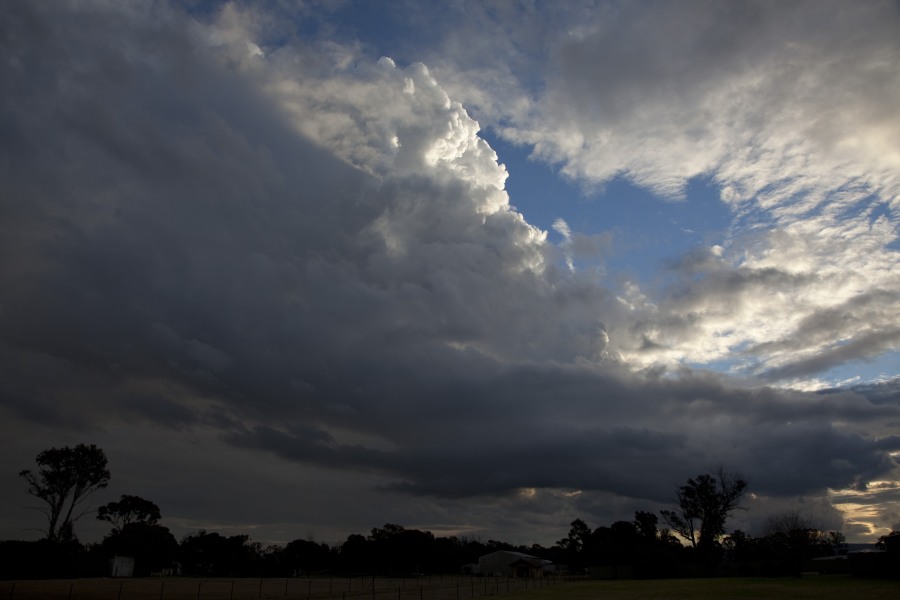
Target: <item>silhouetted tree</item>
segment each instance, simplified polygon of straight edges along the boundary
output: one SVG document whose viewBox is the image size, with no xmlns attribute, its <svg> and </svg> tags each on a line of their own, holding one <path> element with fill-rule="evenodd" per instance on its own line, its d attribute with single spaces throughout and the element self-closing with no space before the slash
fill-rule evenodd
<svg viewBox="0 0 900 600">
<path fill-rule="evenodd" d="M 461 566 L 467 564 L 476 563 L 480 554 L 473 551 L 471 547 L 466 542 L 465 538 L 461 539 L 455 536 L 448 537 L 436 537 L 434 541 L 434 567 L 437 572 L 443 574 L 452 574 L 459 573 Z"/>
<path fill-rule="evenodd" d="M 18 473 L 28 484 L 28 493 L 44 502 L 46 506 L 39 509 L 48 519 L 47 538 L 51 540 L 67 540 L 74 539 L 73 524 L 87 511 L 75 512 L 88 496 L 99 489 L 106 488 L 111 475 L 107 467 L 107 459 L 103 451 L 95 445 L 78 444 L 74 447 L 53 448 L 40 452 L 35 459 L 40 468 L 36 474 L 27 469 Z"/>
<path fill-rule="evenodd" d="M 134 557 L 134 575 L 146 576 L 155 571 L 171 568 L 178 554 L 179 547 L 177 541 L 168 528 L 152 523 L 138 521 L 125 524 L 121 529 L 115 529 L 102 540 L 101 547 L 107 556 L 121 555 Z"/>
<path fill-rule="evenodd" d="M 658 519 L 656 515 L 652 513 L 644 511 L 636 511 L 635 514 L 634 524 L 639 534 L 647 540 L 657 540 L 659 534 L 657 525 L 658 523 Z"/>
<path fill-rule="evenodd" d="M 182 541 L 179 548 L 184 574 L 189 575 L 228 577 L 257 575 L 262 549 L 258 543 L 251 542 L 248 535 L 238 535 L 226 537 L 214 532 L 210 533 L 200 529 L 197 534 L 186 536 Z"/>
<path fill-rule="evenodd" d="M 776 560 L 780 566 L 779 572 L 799 576 L 802 570 L 803 560 L 846 553 L 846 546 L 843 534 L 837 531 L 821 531 L 814 527 L 812 519 L 796 510 L 792 509 L 773 514 L 767 518 L 764 528 L 765 535 L 760 541 L 766 548 L 769 560 Z"/>
<path fill-rule="evenodd" d="M 413 529 L 407 529 L 402 526 L 388 523 L 382 528 L 373 528 L 368 540 L 372 547 L 375 559 L 375 566 L 378 571 L 390 575 L 397 575 L 424 572 L 434 572 L 434 563 L 435 541 L 432 532 Z"/>
<path fill-rule="evenodd" d="M 153 502 L 137 496 L 122 495 L 119 501 L 110 502 L 98 509 L 97 519 L 111 523 L 114 529 L 102 540 L 100 547 L 107 556 L 118 555 L 132 556 L 135 560 L 135 575 L 148 575 L 152 572 L 172 567 L 178 551 L 178 544 L 168 528 L 158 525 L 161 516 L 159 507 Z"/>
<path fill-rule="evenodd" d="M 571 523 L 571 527 L 567 537 L 557 542 L 562 546 L 577 553 L 583 550 L 586 542 L 592 531 L 582 519 L 576 519 Z"/>
<path fill-rule="evenodd" d="M 309 540 L 298 539 L 289 542 L 281 552 L 282 564 L 287 570 L 289 575 L 295 576 L 328 570 L 331 558 L 331 552 L 327 544 L 319 543 Z"/>
<path fill-rule="evenodd" d="M 571 522 L 571 527 L 566 538 L 560 540 L 555 544 L 565 551 L 565 559 L 570 567 L 580 569 L 586 567 L 589 561 L 589 554 L 588 547 L 592 533 L 591 529 L 587 525 L 582 519 L 577 519 Z"/>
<path fill-rule="evenodd" d="M 339 547 L 339 562 L 342 570 L 348 573 L 360 572 L 367 569 L 371 565 L 370 546 L 368 540 L 362 534 L 351 534 L 343 544 Z"/>
<path fill-rule="evenodd" d="M 703 560 L 708 561 L 715 553 L 718 537 L 724 533 L 724 525 L 733 512 L 740 509 L 740 502 L 747 488 L 747 482 L 740 477 L 726 471 L 720 466 L 713 474 L 702 474 L 694 478 L 689 478 L 686 483 L 678 487 L 675 500 L 678 509 L 661 511 L 662 517 L 673 530 L 689 541 L 700 554 Z"/>
<path fill-rule="evenodd" d="M 839 531 L 827 531 L 828 543 L 832 546 L 834 555 L 847 555 L 847 546 L 846 539 L 843 533 Z"/>
<path fill-rule="evenodd" d="M 110 502 L 98 509 L 97 519 L 109 522 L 113 525 L 115 531 L 122 531 L 128 524 L 139 523 L 146 525 L 156 525 L 161 516 L 159 507 L 154 503 L 138 496 L 122 495 L 118 502 Z"/>
<path fill-rule="evenodd" d="M 76 541 L 50 540 L 45 538 L 35 541 L 24 541 L 16 540 L 0 541 L 0 579 L 33 579 L 72 578 L 81 576 L 81 560 L 84 555 L 84 547 Z M 87 572 L 88 576 L 99 575 L 103 572 Z"/>
<path fill-rule="evenodd" d="M 894 551 L 900 550 L 900 531 L 892 531 L 889 534 L 880 536 L 876 543 L 876 548 L 883 551 L 888 551 L 889 547 L 896 550 Z"/>
<path fill-rule="evenodd" d="M 791 509 L 771 515 L 767 518 L 763 529 L 766 536 L 778 534 L 788 535 L 793 531 L 810 529 L 813 527 L 811 519 L 803 515 L 797 510 Z"/>
</svg>

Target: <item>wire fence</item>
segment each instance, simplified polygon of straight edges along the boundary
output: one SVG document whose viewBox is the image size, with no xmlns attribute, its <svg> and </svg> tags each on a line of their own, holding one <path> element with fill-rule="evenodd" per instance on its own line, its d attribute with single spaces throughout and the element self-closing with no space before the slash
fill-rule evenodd
<svg viewBox="0 0 900 600">
<path fill-rule="evenodd" d="M 267 599 L 320 600 L 470 600 L 494 596 L 501 596 L 560 584 L 573 578 L 552 575 L 536 578 L 477 577 L 465 576 L 429 576 L 398 578 L 368 576 L 349 577 L 263 578 L 185 578 L 179 577 L 114 579 L 108 578 L 58 580 L 28 580 L 0 581 L 0 600 L 254 600 Z"/>
</svg>

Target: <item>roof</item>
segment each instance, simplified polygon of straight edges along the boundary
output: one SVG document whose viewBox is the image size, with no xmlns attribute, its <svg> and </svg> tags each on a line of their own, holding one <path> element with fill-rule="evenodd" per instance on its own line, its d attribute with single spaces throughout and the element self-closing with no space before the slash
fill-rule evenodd
<svg viewBox="0 0 900 600">
<path fill-rule="evenodd" d="M 524 553 L 512 551 L 504 550 L 499 550 L 479 557 L 479 560 L 497 555 L 510 555 L 518 559 L 524 558 L 535 559 L 536 557 Z"/>
<path fill-rule="evenodd" d="M 533 567 L 540 568 L 548 564 L 552 564 L 552 561 L 537 558 L 528 556 L 523 556 L 512 562 L 511 565 L 514 565 L 518 563 L 524 563 L 528 565 Z"/>
</svg>

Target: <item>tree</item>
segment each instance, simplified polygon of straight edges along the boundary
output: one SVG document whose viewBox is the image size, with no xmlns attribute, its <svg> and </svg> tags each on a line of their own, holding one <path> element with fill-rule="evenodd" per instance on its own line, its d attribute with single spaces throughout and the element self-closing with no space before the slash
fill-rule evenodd
<svg viewBox="0 0 900 600">
<path fill-rule="evenodd" d="M 100 546 L 107 557 L 118 555 L 130 556 L 134 558 L 134 574 L 140 576 L 149 576 L 151 572 L 171 568 L 178 552 L 178 543 L 169 529 L 158 524 L 140 521 L 134 521 L 126 524 L 119 529 L 115 529 L 102 540 Z"/>
<path fill-rule="evenodd" d="M 576 555 L 584 549 L 585 543 L 591 534 L 591 530 L 582 519 L 576 519 L 571 523 L 571 527 L 567 537 L 558 541 L 557 545 Z"/>
<path fill-rule="evenodd" d="M 343 569 L 348 573 L 358 572 L 369 568 L 372 560 L 372 546 L 366 538 L 366 537 L 360 534 L 351 534 L 344 543 L 340 546 L 339 553 L 339 561 Z"/>
<path fill-rule="evenodd" d="M 158 524 L 161 515 L 159 507 L 153 502 L 137 496 L 122 495 L 119 501 L 110 502 L 98 509 L 97 519 L 111 523 L 114 529 L 102 540 L 101 548 L 110 555 L 127 555 L 135 558 L 135 574 L 148 575 L 153 571 L 170 568 L 178 550 L 177 541 L 168 529 Z"/>
<path fill-rule="evenodd" d="M 372 528 L 368 541 L 373 552 L 374 566 L 377 570 L 392 575 L 434 571 L 435 538 L 430 531 L 422 531 L 415 529 L 407 529 L 400 525 L 388 523 L 382 528 Z"/>
<path fill-rule="evenodd" d="M 74 538 L 73 525 L 86 511 L 75 513 L 76 508 L 80 506 L 90 494 L 107 486 L 110 476 L 107 466 L 107 459 L 103 451 L 95 445 L 78 444 L 74 447 L 53 448 L 40 452 L 35 459 L 40 468 L 36 474 L 27 469 L 18 473 L 28 484 L 28 493 L 44 502 L 46 506 L 39 509 L 48 518 L 47 538 L 51 540 L 68 540 Z"/>
<path fill-rule="evenodd" d="M 139 523 L 147 525 L 156 525 L 161 517 L 159 506 L 154 503 L 138 496 L 122 495 L 118 502 L 113 501 L 99 508 L 96 519 L 106 521 L 112 524 L 114 533 L 123 531 L 126 526 L 133 523 Z"/>
<path fill-rule="evenodd" d="M 792 531 L 813 529 L 813 524 L 811 519 L 803 515 L 798 510 L 792 509 L 771 515 L 767 518 L 764 527 L 764 535 L 769 536 L 780 534 L 789 535 Z"/>
<path fill-rule="evenodd" d="M 717 538 L 724 533 L 724 525 L 733 512 L 740 509 L 740 501 L 746 490 L 747 484 L 745 480 L 718 467 L 714 474 L 702 474 L 694 478 L 689 478 L 686 483 L 677 488 L 676 497 L 677 510 L 661 510 L 662 517 L 670 527 L 684 538 L 690 541 L 693 547 L 706 555 L 715 548 Z"/>
<path fill-rule="evenodd" d="M 638 533 L 646 539 L 652 541 L 657 540 L 659 534 L 657 526 L 658 522 L 658 519 L 655 514 L 644 511 L 636 511 L 635 514 L 634 524 Z"/>
<path fill-rule="evenodd" d="M 310 540 L 297 539 L 288 543 L 280 552 L 281 561 L 288 574 L 295 576 L 323 571 L 328 568 L 331 557 L 331 551 L 327 544 L 314 542 Z"/>
<path fill-rule="evenodd" d="M 215 532 L 209 533 L 201 529 L 196 534 L 187 536 L 182 539 L 180 546 L 181 561 L 184 574 L 194 576 L 231 577 L 242 577 L 258 574 L 258 567 L 261 560 L 262 549 L 258 543 L 252 542 L 248 535 L 236 535 L 227 537 Z"/>
<path fill-rule="evenodd" d="M 557 541 L 556 545 L 565 550 L 567 563 L 573 567 L 583 567 L 586 557 L 586 551 L 592 532 L 585 522 L 579 518 L 572 521 L 570 530 L 567 537 Z"/>
<path fill-rule="evenodd" d="M 896 531 L 892 530 L 889 534 L 880 536 L 877 541 L 876 546 L 879 550 L 891 552 L 891 551 L 896 552 L 900 549 L 900 531 Z"/>
</svg>

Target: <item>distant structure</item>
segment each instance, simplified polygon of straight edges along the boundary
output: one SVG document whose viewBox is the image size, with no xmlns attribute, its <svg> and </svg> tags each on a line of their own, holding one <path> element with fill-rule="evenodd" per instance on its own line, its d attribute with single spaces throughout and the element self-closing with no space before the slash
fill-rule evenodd
<svg viewBox="0 0 900 600">
<path fill-rule="evenodd" d="M 114 556 L 110 561 L 110 577 L 132 577 L 134 569 L 134 558 L 125 556 Z"/>
<path fill-rule="evenodd" d="M 861 551 L 848 553 L 850 575 L 861 577 L 888 577 L 900 579 L 900 533 L 893 532 L 881 539 L 882 548 L 878 550 Z"/>
<path fill-rule="evenodd" d="M 545 573 L 551 572 L 555 569 L 552 561 L 538 558 L 524 553 L 501 550 L 479 557 L 477 573 L 486 576 L 532 578 L 538 578 L 543 577 Z"/>
</svg>

